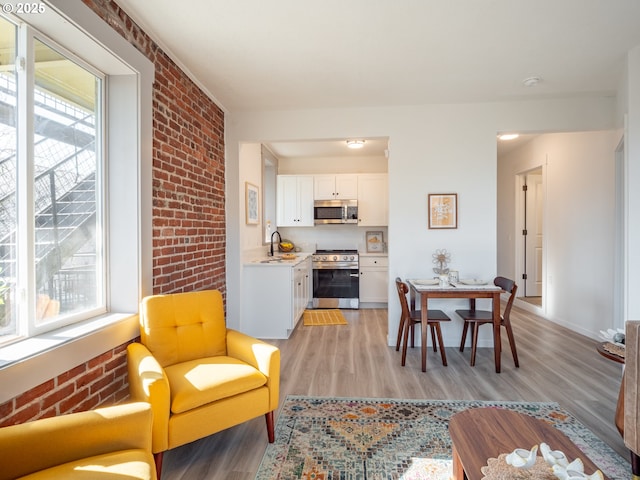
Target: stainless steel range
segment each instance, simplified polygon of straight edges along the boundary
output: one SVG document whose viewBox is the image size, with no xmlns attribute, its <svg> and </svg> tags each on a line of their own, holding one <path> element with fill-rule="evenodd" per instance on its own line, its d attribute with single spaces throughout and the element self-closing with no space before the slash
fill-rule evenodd
<svg viewBox="0 0 640 480">
<path fill-rule="evenodd" d="M 313 284 L 313 295 L 312 304 L 313 308 L 338 308 L 359 309 L 359 260 L 357 250 L 317 250 L 312 256 Z"/>
</svg>

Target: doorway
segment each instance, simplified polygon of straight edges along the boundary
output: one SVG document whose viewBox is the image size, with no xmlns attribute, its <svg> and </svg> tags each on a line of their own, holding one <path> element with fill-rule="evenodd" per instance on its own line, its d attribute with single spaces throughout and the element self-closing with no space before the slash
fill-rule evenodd
<svg viewBox="0 0 640 480">
<path fill-rule="evenodd" d="M 515 241 L 521 246 L 516 248 L 517 255 L 516 264 L 518 268 L 517 277 L 522 288 L 518 292 L 521 300 L 537 307 L 543 308 L 544 276 L 544 183 L 542 166 L 518 175 L 517 181 L 518 183 L 516 205 L 518 205 L 516 223 L 518 230 Z"/>
</svg>

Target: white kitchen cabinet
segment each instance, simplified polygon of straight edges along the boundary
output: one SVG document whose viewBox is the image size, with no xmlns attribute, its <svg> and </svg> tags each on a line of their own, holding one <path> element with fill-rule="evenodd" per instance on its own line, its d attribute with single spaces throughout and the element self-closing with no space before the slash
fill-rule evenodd
<svg viewBox="0 0 640 480">
<path fill-rule="evenodd" d="M 358 177 L 358 225 L 367 227 L 374 226 L 388 226 L 388 174 L 360 174 Z"/>
<path fill-rule="evenodd" d="M 358 191 L 358 175 L 352 174 L 338 174 L 334 175 L 314 175 L 314 200 L 331 200 L 335 199 L 348 200 L 352 200 L 357 199 Z"/>
<path fill-rule="evenodd" d="M 243 300 L 241 325 L 240 330 L 244 333 L 262 339 L 287 339 L 292 332 L 307 306 L 311 298 L 311 257 L 307 258 L 296 264 L 287 262 L 270 264 L 245 264 L 243 274 Z"/>
<path fill-rule="evenodd" d="M 278 175 L 277 180 L 277 226 L 281 227 L 310 226 L 314 226 L 313 211 L 313 207 L 314 177 L 310 175 Z"/>
<path fill-rule="evenodd" d="M 360 292 L 360 303 L 388 303 L 388 257 L 385 255 L 369 255 L 360 253 L 359 258 L 359 264 L 360 282 L 359 286 Z"/>
</svg>

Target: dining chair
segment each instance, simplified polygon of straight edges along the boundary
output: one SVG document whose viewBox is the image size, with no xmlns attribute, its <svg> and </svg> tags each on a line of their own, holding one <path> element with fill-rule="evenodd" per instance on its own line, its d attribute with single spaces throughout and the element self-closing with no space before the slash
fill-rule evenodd
<svg viewBox="0 0 640 480">
<path fill-rule="evenodd" d="M 403 338 L 402 357 L 401 365 L 405 367 L 409 331 L 411 334 L 411 347 L 414 348 L 415 331 L 415 324 L 421 324 L 421 311 L 410 309 L 408 303 L 406 296 L 409 290 L 407 285 L 397 276 L 396 283 L 401 309 L 401 315 L 396 346 L 398 352 Z M 440 325 L 441 321 L 450 321 L 450 319 L 443 311 L 429 309 L 427 312 L 428 321 L 427 323 L 430 328 L 434 352 L 437 352 L 439 346 L 443 365 L 447 366 L 446 355 Z"/>
<path fill-rule="evenodd" d="M 493 324 L 493 311 L 470 309 L 460 309 L 455 311 L 464 321 L 460 349 L 463 353 L 468 330 L 472 324 L 472 330 L 471 339 L 472 347 L 470 365 L 474 367 L 475 363 L 479 328 L 481 324 Z M 510 294 L 504 311 L 501 315 L 501 326 L 505 327 L 514 361 L 515 367 L 519 369 L 519 364 L 515 341 L 510 321 L 510 314 L 517 290 L 517 286 L 514 281 L 504 277 L 499 276 L 494 279 L 494 284 Z M 471 306 L 475 306 L 473 302 Z"/>
</svg>

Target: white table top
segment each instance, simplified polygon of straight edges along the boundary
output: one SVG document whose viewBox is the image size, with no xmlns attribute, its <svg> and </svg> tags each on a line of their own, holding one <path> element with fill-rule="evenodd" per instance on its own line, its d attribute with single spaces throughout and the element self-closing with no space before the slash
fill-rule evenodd
<svg viewBox="0 0 640 480">
<path fill-rule="evenodd" d="M 502 289 L 491 282 L 484 284 L 467 284 L 459 282 L 453 283 L 449 282 L 443 286 L 439 282 L 434 284 L 427 284 L 435 280 L 433 279 L 410 279 L 406 281 L 417 291 L 444 291 L 467 290 L 487 290 L 492 291 Z"/>
</svg>

